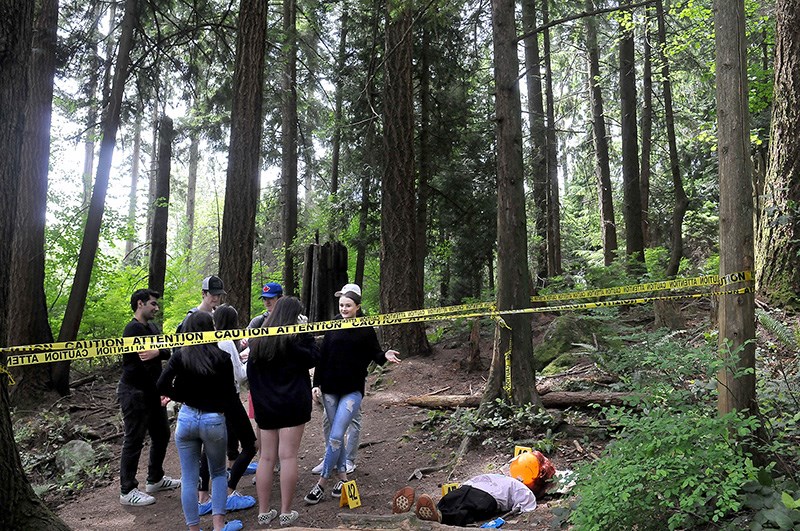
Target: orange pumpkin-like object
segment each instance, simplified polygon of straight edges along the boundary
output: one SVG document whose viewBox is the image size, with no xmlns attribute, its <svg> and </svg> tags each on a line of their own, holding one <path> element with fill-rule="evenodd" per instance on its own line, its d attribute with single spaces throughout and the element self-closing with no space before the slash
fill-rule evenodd
<svg viewBox="0 0 800 531">
<path fill-rule="evenodd" d="M 520 481 L 530 488 L 532 487 L 540 472 L 540 462 L 534 454 L 529 452 L 524 452 L 513 458 L 510 464 L 510 476 Z"/>
</svg>

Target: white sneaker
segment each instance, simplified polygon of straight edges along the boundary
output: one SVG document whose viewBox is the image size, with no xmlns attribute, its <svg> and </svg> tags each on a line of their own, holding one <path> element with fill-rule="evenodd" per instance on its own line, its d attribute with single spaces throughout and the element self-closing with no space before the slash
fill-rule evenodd
<svg viewBox="0 0 800 531">
<path fill-rule="evenodd" d="M 120 502 L 122 505 L 135 506 L 144 506 L 151 505 L 157 501 L 154 497 L 140 491 L 136 488 L 134 488 L 125 495 L 120 495 Z"/>
<path fill-rule="evenodd" d="M 353 461 L 347 460 L 346 463 L 346 474 L 350 474 L 354 472 L 357 466 Z"/>
<path fill-rule="evenodd" d="M 168 476 L 163 476 L 161 480 L 155 483 L 146 483 L 146 493 L 153 493 L 166 490 L 170 490 L 175 489 L 181 486 L 181 481 L 178 479 L 174 479 Z"/>
<path fill-rule="evenodd" d="M 323 464 L 324 460 L 321 460 L 318 465 L 312 468 L 311 472 L 318 475 L 321 474 L 323 468 Z"/>
</svg>

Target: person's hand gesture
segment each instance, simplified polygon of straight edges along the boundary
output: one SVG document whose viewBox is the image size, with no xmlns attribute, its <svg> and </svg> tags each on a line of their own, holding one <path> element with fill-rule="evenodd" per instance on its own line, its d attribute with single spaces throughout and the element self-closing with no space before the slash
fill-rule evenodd
<svg viewBox="0 0 800 531">
<path fill-rule="evenodd" d="M 402 361 L 401 360 L 398 356 L 399 352 L 391 349 L 386 351 L 385 356 L 386 360 L 392 363 L 398 364 Z"/>
</svg>

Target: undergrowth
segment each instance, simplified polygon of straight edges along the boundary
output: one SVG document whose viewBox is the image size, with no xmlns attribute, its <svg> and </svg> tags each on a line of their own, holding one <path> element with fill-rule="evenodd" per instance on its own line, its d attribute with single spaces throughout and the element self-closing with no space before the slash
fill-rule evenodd
<svg viewBox="0 0 800 531">
<path fill-rule="evenodd" d="M 762 374 L 758 375 L 761 416 L 745 416 L 734 413 L 721 417 L 716 412 L 717 386 L 715 375 L 722 367 L 714 338 L 710 336 L 689 342 L 681 333 L 658 332 L 624 337 L 630 346 L 598 353 L 602 366 L 620 377 L 619 389 L 632 392 L 634 397 L 628 407 L 611 407 L 600 410 L 601 417 L 615 427 L 614 438 L 597 461 L 586 463 L 579 467 L 575 502 L 568 520 L 579 530 L 716 528 L 791 529 L 800 527 L 800 503 L 794 504 L 799 493 L 794 477 L 799 459 L 797 450 L 799 414 L 791 407 L 791 391 L 775 392 L 784 385 Z M 751 448 L 759 453 L 757 461 L 751 454 Z M 767 439 L 759 438 L 765 431 L 770 435 Z M 796 388 L 797 378 L 787 388 Z M 757 467 L 755 461 L 768 464 Z M 763 348 L 757 354 L 763 359 Z"/>
<path fill-rule="evenodd" d="M 552 430 L 553 420 L 549 413 L 543 410 L 538 410 L 532 405 L 517 406 L 509 404 L 501 399 L 497 399 L 482 413 L 476 408 L 460 408 L 452 413 L 437 411 L 429 411 L 427 419 L 423 422 L 421 428 L 447 441 L 459 440 L 466 436 L 474 437 L 484 445 L 494 446 L 503 445 L 513 446 L 521 441 L 537 441 L 536 447 L 543 451 L 548 451 L 554 447 Z"/>
</svg>

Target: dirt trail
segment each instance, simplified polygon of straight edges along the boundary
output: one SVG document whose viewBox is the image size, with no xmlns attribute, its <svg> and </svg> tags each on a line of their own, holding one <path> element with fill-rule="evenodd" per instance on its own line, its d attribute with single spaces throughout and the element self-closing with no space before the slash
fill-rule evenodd
<svg viewBox="0 0 800 531">
<path fill-rule="evenodd" d="M 426 410 L 399 404 L 407 396 L 428 393 L 446 388 L 448 394 L 466 394 L 479 392 L 483 387 L 485 372 L 466 374 L 459 366 L 463 350 L 437 348 L 433 357 L 426 359 L 414 357 L 404 359 L 402 364 L 388 368 L 383 374 L 370 376 L 367 396 L 363 403 L 364 417 L 357 471 L 350 478 L 356 480 L 363 506 L 352 510 L 338 507 L 338 501 L 329 498 L 315 506 L 307 506 L 302 499 L 317 479 L 310 471 L 319 461 L 324 450 L 321 432 L 321 408 L 315 407 L 311 422 L 307 424 L 301 446 L 299 483 L 293 505 L 300 513 L 299 527 L 334 528 L 344 524 L 339 513 L 368 516 L 390 514 L 392 496 L 402 486 L 411 485 L 420 493 L 428 493 L 438 500 L 441 484 L 448 481 L 449 468 L 409 481 L 409 477 L 415 469 L 440 465 L 451 460 L 455 450 L 418 427 L 429 416 Z M 77 497 L 57 508 L 59 514 L 74 530 L 185 530 L 179 491 L 157 493 L 157 504 L 138 508 L 121 506 L 118 501 L 118 462 L 111 462 L 114 480 L 108 485 L 82 491 Z M 460 482 L 480 473 L 497 471 L 504 464 L 513 448 L 488 448 L 484 446 L 470 452 L 465 460 L 453 474 L 452 481 Z M 551 515 L 545 501 L 533 513 L 508 523 L 504 528 L 527 529 L 547 529 Z M 246 529 L 258 529 L 256 508 L 232 513 L 228 517 L 242 520 Z M 177 453 L 171 442 L 164 467 L 168 475 L 180 477 L 180 468 Z M 244 476 L 238 488 L 242 494 L 256 496 L 251 476 Z M 140 463 L 139 480 L 143 485 L 146 475 L 147 445 Z M 200 518 L 203 529 L 211 529 L 211 515 Z M 273 484 L 273 500 L 279 499 L 277 475 Z M 112 450 L 118 460 L 120 439 Z M 490 360 L 484 359 L 484 367 L 488 367 Z M 113 418 L 116 412 L 109 412 L 109 418 Z M 552 457 L 558 466 L 558 455 Z M 279 528 L 277 521 L 270 527 Z M 489 353 L 488 346 L 481 351 Z"/>
</svg>

